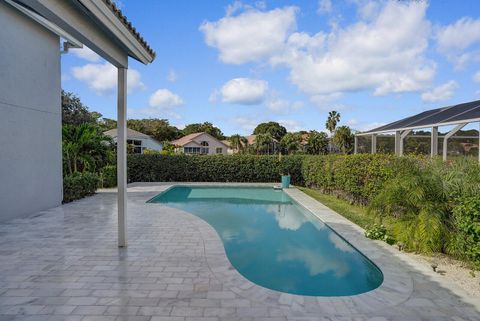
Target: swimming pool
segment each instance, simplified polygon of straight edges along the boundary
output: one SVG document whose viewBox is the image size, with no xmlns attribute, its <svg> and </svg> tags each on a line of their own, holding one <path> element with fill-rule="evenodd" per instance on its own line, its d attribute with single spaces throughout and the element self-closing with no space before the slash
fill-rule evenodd
<svg viewBox="0 0 480 321">
<path fill-rule="evenodd" d="M 260 187 L 209 187 L 175 186 L 148 201 L 154 203 L 160 203 L 187 211 L 205 220 L 216 230 L 223 242 L 226 253 L 232 265 L 245 277 L 256 284 L 274 290 L 294 294 L 313 296 L 345 296 L 363 293 L 377 288 L 383 281 L 383 274 L 372 262 L 311 213 L 295 202 L 284 191 Z"/>
</svg>

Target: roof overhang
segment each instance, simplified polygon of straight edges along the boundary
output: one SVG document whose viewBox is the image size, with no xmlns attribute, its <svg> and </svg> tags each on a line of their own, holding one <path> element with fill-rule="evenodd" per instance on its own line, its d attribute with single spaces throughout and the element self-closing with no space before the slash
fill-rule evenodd
<svg viewBox="0 0 480 321">
<path fill-rule="evenodd" d="M 133 28 L 123 15 L 120 19 L 119 14 L 114 13 L 107 3 L 107 0 L 16 0 L 14 1 L 32 10 L 94 51 L 108 61 L 117 67 L 127 68 L 129 56 L 145 64 L 151 63 L 155 57 L 155 53 L 150 49 L 146 43 Z"/>
</svg>

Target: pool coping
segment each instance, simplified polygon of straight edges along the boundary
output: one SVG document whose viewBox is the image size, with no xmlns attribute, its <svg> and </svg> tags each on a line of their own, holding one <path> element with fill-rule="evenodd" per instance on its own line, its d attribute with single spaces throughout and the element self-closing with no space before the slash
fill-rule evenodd
<svg viewBox="0 0 480 321">
<path fill-rule="evenodd" d="M 384 282 L 377 288 L 365 293 L 348 296 L 333 296 L 329 297 L 307 296 L 285 293 L 265 288 L 250 281 L 238 272 L 228 259 L 222 241 L 214 228 L 200 218 L 185 211 L 179 211 L 191 216 L 203 238 L 206 261 L 210 270 L 215 277 L 233 292 L 249 300 L 262 304 L 279 307 L 287 313 L 292 313 L 300 315 L 323 315 L 328 316 L 349 315 L 354 316 L 391 309 L 410 299 L 414 290 L 413 277 L 408 273 L 418 269 L 422 273 L 428 274 L 438 282 L 451 288 L 452 284 L 440 280 L 430 271 L 420 264 L 409 259 L 406 255 L 383 242 L 367 239 L 364 235 L 364 230 L 295 187 L 287 188 L 283 189 L 292 199 L 305 208 L 327 225 L 374 263 L 383 272 Z M 129 192 L 147 192 L 161 193 L 175 186 L 259 186 L 263 187 L 276 185 L 272 183 L 217 183 L 209 182 L 201 183 L 179 182 L 169 183 L 137 183 L 129 185 Z M 467 298 L 460 289 L 451 289 L 463 298 Z"/>
</svg>

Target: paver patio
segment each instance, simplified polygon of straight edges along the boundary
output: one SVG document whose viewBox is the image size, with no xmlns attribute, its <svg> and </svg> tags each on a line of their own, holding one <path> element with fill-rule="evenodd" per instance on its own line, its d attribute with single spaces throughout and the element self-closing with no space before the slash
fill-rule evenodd
<svg viewBox="0 0 480 321">
<path fill-rule="evenodd" d="M 393 248 L 383 243 L 366 239 L 359 228 L 298 190 L 290 189 L 288 193 L 337 231 L 378 265 L 385 275 L 385 282 L 376 290 L 356 296 L 319 298 L 285 294 L 260 287 L 243 278 L 230 264 L 224 253 L 222 242 L 212 227 L 194 215 L 159 204 L 146 204 L 147 200 L 167 188 L 168 184 L 142 184 L 128 188 L 129 248 L 117 249 L 117 227 L 116 194 L 109 191 L 24 218 L 0 224 L 0 320 L 151 320 L 364 320 L 480 320 L 480 305 L 442 277 Z"/>
</svg>

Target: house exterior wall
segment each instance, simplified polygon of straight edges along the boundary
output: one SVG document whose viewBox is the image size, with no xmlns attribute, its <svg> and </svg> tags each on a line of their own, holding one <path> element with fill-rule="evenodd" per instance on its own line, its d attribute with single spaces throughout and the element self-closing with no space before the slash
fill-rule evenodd
<svg viewBox="0 0 480 321">
<path fill-rule="evenodd" d="M 227 153 L 227 148 L 228 147 L 223 144 L 217 139 L 211 136 L 206 134 L 203 134 L 195 138 L 195 142 L 191 142 L 184 145 L 180 150 L 183 152 L 186 146 L 187 147 L 204 147 L 200 145 L 202 141 L 204 141 L 208 142 L 208 155 L 213 155 L 217 154 L 216 149 L 218 148 L 222 148 L 222 154 L 226 155 Z"/>
<path fill-rule="evenodd" d="M 148 148 L 149 149 L 158 151 L 162 151 L 163 147 L 164 146 L 160 143 L 152 139 L 142 139 L 142 147 Z"/>
<path fill-rule="evenodd" d="M 61 116 L 60 51 L 59 38 L 13 8 L 0 0 L 0 156 L 0 222 L 60 205 L 62 200 Z"/>
</svg>

